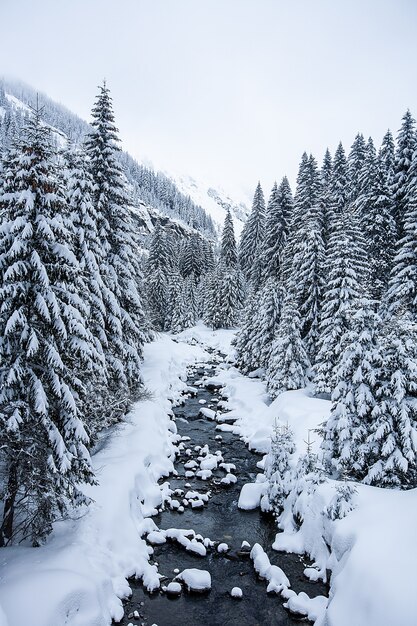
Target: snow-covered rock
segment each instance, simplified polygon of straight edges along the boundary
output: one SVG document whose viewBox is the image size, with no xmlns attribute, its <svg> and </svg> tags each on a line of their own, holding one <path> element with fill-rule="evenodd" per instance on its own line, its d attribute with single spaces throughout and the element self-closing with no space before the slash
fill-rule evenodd
<svg viewBox="0 0 417 626">
<path fill-rule="evenodd" d="M 233 587 L 230 593 L 231 597 L 232 597 L 236 599 L 242 599 L 243 595 L 242 589 L 239 587 Z"/>
<path fill-rule="evenodd" d="M 211 590 L 211 576 L 209 572 L 205 570 L 201 570 L 196 568 L 189 568 L 182 571 L 177 577 L 180 580 L 182 580 L 188 590 L 188 591 L 201 593 Z"/>
<path fill-rule="evenodd" d="M 262 497 L 266 491 L 267 485 L 266 483 L 247 483 L 243 485 L 240 494 L 238 504 L 238 508 L 245 510 L 252 510 L 258 508 Z"/>
</svg>

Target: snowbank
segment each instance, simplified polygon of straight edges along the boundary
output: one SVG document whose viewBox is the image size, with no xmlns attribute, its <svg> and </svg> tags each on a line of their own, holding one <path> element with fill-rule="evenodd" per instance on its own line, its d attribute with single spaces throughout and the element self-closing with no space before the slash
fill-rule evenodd
<svg viewBox="0 0 417 626">
<path fill-rule="evenodd" d="M 415 591 L 414 571 L 417 560 L 417 489 L 407 492 L 357 485 L 356 508 L 343 519 L 329 520 L 325 512 L 335 494 L 337 481 L 328 480 L 311 493 L 304 491 L 289 503 L 280 520 L 281 532 L 277 534 L 274 548 L 298 553 L 309 552 L 317 563 L 305 573 L 313 579 L 325 574 L 326 568 L 332 571 L 330 598 L 309 599 L 305 594 L 295 594 L 287 589 L 288 608 L 302 612 L 320 626 L 387 626 L 417 623 L 417 595 Z M 271 434 L 275 422 L 286 424 L 294 431 L 296 447 L 293 462 L 305 451 L 309 433 L 313 452 L 319 449 L 320 437 L 315 430 L 329 415 L 331 402 L 312 397 L 309 389 L 286 392 L 270 403 L 264 383 L 260 379 L 243 376 L 235 367 L 227 366 L 209 381 L 223 386 L 222 394 L 229 399 L 221 407 L 228 411 L 228 421 L 235 420 L 233 424 L 220 424 L 219 429 L 230 430 L 241 436 L 250 448 L 262 453 L 269 452 Z M 294 523 L 294 511 L 304 520 L 299 529 Z M 253 485 L 244 485 L 241 497 L 245 499 Z M 256 505 L 254 496 L 250 503 Z"/>
<path fill-rule="evenodd" d="M 226 360 L 234 358 L 235 353 L 235 349 L 231 346 L 231 342 L 235 335 L 236 330 L 228 329 L 220 329 L 214 331 L 201 322 L 195 326 L 173 336 L 179 341 L 191 344 L 197 343 L 209 349 L 218 351 L 226 355 Z"/>
<path fill-rule="evenodd" d="M 100 485 L 86 490 L 95 501 L 87 510 L 76 512 L 79 518 L 55 524 L 54 530 L 46 545 L 40 548 L 18 547 L 5 548 L 0 551 L 0 603 L 6 618 L 0 617 L 0 625 L 20 626 L 30 620 L 31 626 L 56 626 L 64 623 L 69 626 L 108 626 L 113 619 L 120 620 L 124 614 L 121 599 L 131 593 L 126 578 L 134 575 L 142 577 L 145 585 L 151 589 L 159 587 L 159 576 L 155 567 L 149 564 L 147 542 L 142 538 L 144 518 L 152 514 L 163 498 L 156 480 L 172 471 L 173 447 L 171 439 L 176 424 L 168 419 L 173 403 L 185 388 L 186 365 L 209 358 L 200 346 L 176 343 L 164 335 L 145 347 L 143 374 L 146 386 L 152 394 L 152 398 L 136 405 L 125 422 L 115 429 L 103 448 L 92 458 Z"/>
</svg>

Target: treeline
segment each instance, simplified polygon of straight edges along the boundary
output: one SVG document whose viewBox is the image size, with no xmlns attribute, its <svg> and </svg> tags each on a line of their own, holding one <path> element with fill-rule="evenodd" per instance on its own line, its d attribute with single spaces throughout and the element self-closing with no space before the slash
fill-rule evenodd
<svg viewBox="0 0 417 626">
<path fill-rule="evenodd" d="M 194 325 L 200 318 L 213 329 L 234 327 L 239 321 L 245 295 L 245 282 L 239 267 L 237 249 L 232 218 L 228 209 L 226 217 L 219 251 L 209 241 L 194 233 L 188 240 L 177 241 L 158 225 L 154 232 L 146 267 L 146 291 L 151 320 L 158 330 L 168 330 L 178 333 Z"/>
<path fill-rule="evenodd" d="M 327 150 L 321 169 L 312 155 L 302 155 L 294 199 L 286 178 L 274 187 L 266 208 L 260 184 L 256 191 L 252 212 L 243 230 L 239 253 L 240 265 L 248 285 L 248 293 L 241 328 L 236 340 L 239 367 L 246 373 L 257 370 L 264 379 L 273 398 L 284 391 L 303 388 L 312 381 L 316 393 L 332 399 L 331 417 L 323 426 L 323 452 L 327 471 L 375 485 L 411 487 L 416 485 L 417 425 L 416 391 L 417 387 L 417 144 L 414 119 L 407 110 L 396 143 L 388 130 L 378 152 L 371 138 L 367 141 L 358 133 L 347 157 L 341 143 L 332 158 Z"/>
<path fill-rule="evenodd" d="M 53 521 L 66 515 L 70 507 L 88 502 L 80 485 L 95 482 L 89 451 L 101 429 L 122 418 L 143 391 L 140 368 L 143 343 L 151 333 L 143 301 L 142 260 L 129 208 L 128 184 L 120 166 L 118 140 L 109 91 L 104 84 L 100 89 L 92 113 L 92 125 L 83 147 L 68 146 L 65 150 L 57 150 L 40 109 L 33 110 L 20 134 L 3 154 L 0 166 L 0 482 L 3 517 L 0 530 L 0 545 L 28 537 L 35 546 L 50 532 Z"/>
<path fill-rule="evenodd" d="M 117 160 L 122 167 L 130 186 L 130 201 L 135 204 L 141 202 L 156 209 L 169 217 L 179 219 L 188 225 L 211 237 L 216 236 L 216 229 L 210 216 L 200 206 L 195 204 L 189 196 L 181 193 L 173 181 L 161 172 L 156 172 L 138 163 L 127 152 L 119 151 L 117 155 Z M 32 88 L 24 84 L 4 80 L 0 85 L 0 108 L 4 109 L 4 114 L 0 116 L 0 153 L 11 145 L 20 135 L 27 119 L 30 115 L 28 110 L 12 104 L 6 96 L 7 92 L 29 107 L 36 108 L 38 95 Z M 68 137 L 74 145 L 82 145 L 84 139 L 91 131 L 90 125 L 61 105 L 42 95 L 42 121 L 51 126 L 58 132 L 51 134 L 51 141 L 58 147 L 66 143 Z"/>
</svg>

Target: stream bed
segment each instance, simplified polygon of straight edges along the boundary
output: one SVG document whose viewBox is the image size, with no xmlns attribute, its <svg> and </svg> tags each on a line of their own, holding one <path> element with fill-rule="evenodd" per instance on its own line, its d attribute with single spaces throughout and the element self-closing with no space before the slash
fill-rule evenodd
<svg viewBox="0 0 417 626">
<path fill-rule="evenodd" d="M 257 576 L 251 558 L 241 550 L 243 540 L 252 545 L 259 543 L 268 555 L 271 563 L 282 568 L 295 592 L 305 591 L 309 596 L 328 595 L 328 586 L 320 582 L 311 582 L 303 574 L 304 569 L 310 564 L 305 556 L 275 552 L 271 547 L 277 531 L 274 519 L 261 513 L 259 509 L 248 511 L 238 509 L 238 501 L 241 488 L 246 482 L 253 482 L 260 471 L 256 465 L 262 456 L 251 452 L 236 435 L 216 429 L 217 423 L 199 413 L 202 406 L 213 410 L 221 400 L 221 390 L 197 385 L 196 394 L 185 398 L 184 404 L 174 408 L 178 434 L 185 438 L 183 450 L 175 463 L 178 476 L 169 476 L 170 489 L 193 490 L 209 495 L 209 500 L 201 510 L 186 506 L 183 513 L 167 508 L 153 518 L 159 529 L 191 529 L 204 537 L 229 546 L 228 553 L 219 553 L 214 547 L 203 557 L 187 551 L 176 541 L 169 540 L 162 544 L 154 546 L 153 562 L 157 563 L 159 572 L 168 578 L 160 583 L 165 586 L 186 568 L 196 568 L 210 571 L 212 583 L 211 591 L 205 594 L 189 593 L 183 590 L 179 597 L 169 597 L 162 590 L 149 595 L 139 580 L 129 580 L 133 595 L 125 602 L 125 616 L 121 625 L 194 626 L 274 626 L 295 624 L 301 621 L 288 613 L 280 596 L 266 593 L 266 582 Z M 215 469 L 208 480 L 185 476 L 184 464 L 197 458 L 201 452 L 194 447 L 208 445 L 211 454 L 220 451 L 225 463 L 235 464 L 236 468 L 232 470 L 237 479 L 236 483 L 225 486 L 220 483 L 227 473 L 221 468 Z M 216 362 L 190 368 L 187 384 L 193 388 L 202 378 L 214 375 Z M 233 587 L 239 587 L 243 593 L 241 600 L 231 597 L 230 592 Z M 136 619 L 132 614 L 137 610 Z"/>
</svg>

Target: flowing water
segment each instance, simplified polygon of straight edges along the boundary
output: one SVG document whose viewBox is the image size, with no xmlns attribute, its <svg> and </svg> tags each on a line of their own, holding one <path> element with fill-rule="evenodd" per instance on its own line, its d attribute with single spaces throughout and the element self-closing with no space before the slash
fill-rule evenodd
<svg viewBox="0 0 417 626">
<path fill-rule="evenodd" d="M 176 461 L 177 477 L 169 477 L 171 489 L 192 489 L 203 493 L 211 490 L 212 495 L 202 511 L 188 508 L 182 514 L 168 509 L 153 518 L 160 529 L 177 528 L 190 529 L 212 540 L 227 543 L 231 550 L 227 554 L 209 550 L 205 558 L 188 552 L 175 542 L 170 541 L 154 548 L 153 562 L 158 563 L 159 572 L 168 578 L 162 584 L 168 584 L 175 576 L 174 569 L 197 568 L 210 571 L 213 589 L 205 595 L 183 592 L 180 597 L 170 598 L 161 591 L 148 595 L 140 581 L 131 580 L 132 596 L 125 603 L 125 618 L 121 625 L 194 626 L 276 626 L 293 624 L 301 622 L 286 611 L 279 596 L 266 594 L 266 583 L 257 577 L 251 559 L 240 551 L 242 541 L 261 544 L 273 564 L 280 566 L 289 578 L 292 589 L 297 592 L 304 591 L 310 596 L 327 595 L 328 590 L 325 584 L 309 581 L 302 573 L 308 562 L 304 556 L 274 552 L 271 548 L 277 530 L 273 518 L 256 511 L 241 511 L 237 506 L 240 490 L 244 483 L 254 481 L 259 470 L 255 465 L 262 457 L 251 452 L 236 435 L 216 430 L 216 423 L 201 416 L 201 400 L 207 401 L 204 406 L 214 408 L 220 399 L 219 390 L 198 387 L 197 396 L 186 398 L 185 404 L 174 409 L 179 435 L 191 438 L 184 444 L 193 451 L 191 457 L 182 454 Z M 210 453 L 220 450 L 226 463 L 236 464 L 237 484 L 225 487 L 218 484 L 225 473 L 222 469 L 213 471 L 213 477 L 208 481 L 184 478 L 184 463 L 198 456 L 193 447 L 209 445 Z M 192 369 L 187 383 L 192 386 L 204 375 L 213 375 L 214 363 Z M 230 590 L 236 586 L 242 589 L 244 597 L 240 600 L 230 597 Z M 140 613 L 139 619 L 127 618 L 135 609 Z M 214 439 L 220 434 L 222 441 Z"/>
</svg>

